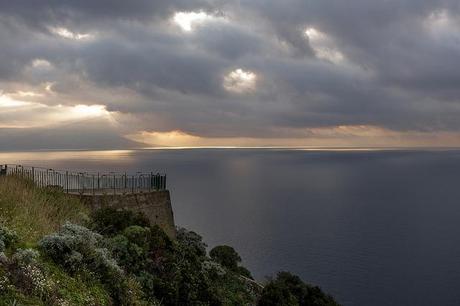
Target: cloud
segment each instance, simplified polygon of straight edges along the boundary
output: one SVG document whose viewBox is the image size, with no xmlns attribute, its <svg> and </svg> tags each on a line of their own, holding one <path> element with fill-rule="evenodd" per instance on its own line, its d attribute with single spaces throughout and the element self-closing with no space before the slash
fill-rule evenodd
<svg viewBox="0 0 460 306">
<path fill-rule="evenodd" d="M 62 1 L 53 0 L 27 1 L 0 1 L 0 90 L 15 101 L 26 103 L 7 113 L 0 108 L 0 127 L 21 127 L 21 134 L 31 132 L 40 113 L 57 126 L 73 123 L 73 116 L 47 117 L 60 106 L 70 111 L 80 105 L 95 106 L 110 114 L 117 127 L 111 131 L 122 143 L 127 136 L 145 133 L 167 133 L 178 130 L 201 141 L 207 138 L 228 140 L 259 139 L 261 143 L 270 139 L 298 139 L 299 131 L 306 129 L 335 129 L 342 126 L 361 126 L 374 127 L 420 139 L 418 133 L 456 133 L 460 131 L 460 87 L 460 70 L 455 63 L 460 62 L 460 5 L 454 0 L 388 1 L 375 2 L 362 0 L 340 1 L 305 1 L 297 0 L 275 1 L 250 0 L 230 1 L 193 0 L 153 1 L 142 0 Z M 98 120 L 101 124 L 88 131 L 103 138 L 104 120 Z M 300 133 L 304 143 L 313 142 L 312 133 Z M 390 142 L 388 134 L 375 136 Z M 345 142 L 351 138 L 337 133 Z M 314 137 L 329 138 L 320 133 Z M 363 139 L 370 140 L 362 135 L 354 135 Z M 453 138 L 443 137 L 446 142 Z"/>
<path fill-rule="evenodd" d="M 57 128 L 55 127 L 50 128 L 44 127 L 31 130 L 22 128 L 4 128 L 0 127 L 0 150 L 4 151 L 25 150 L 50 149 L 111 149 L 134 148 L 146 146 L 144 144 L 129 140 L 124 137 L 115 129 L 94 121 L 87 121 L 83 123 L 70 125 Z"/>
</svg>

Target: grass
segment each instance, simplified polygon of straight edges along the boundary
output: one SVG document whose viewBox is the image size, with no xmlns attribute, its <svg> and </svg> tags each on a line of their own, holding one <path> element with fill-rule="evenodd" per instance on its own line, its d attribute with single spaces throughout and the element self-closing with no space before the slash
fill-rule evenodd
<svg viewBox="0 0 460 306">
<path fill-rule="evenodd" d="M 45 235 L 49 234 L 58 230 L 61 225 L 66 221 L 77 223 L 81 223 L 89 212 L 89 209 L 81 203 L 78 199 L 72 198 L 59 191 L 38 188 L 32 182 L 13 176 L 4 176 L 0 178 L 0 222 L 9 228 L 15 230 L 20 238 L 20 243 L 24 245 L 32 245 Z"/>
<path fill-rule="evenodd" d="M 98 305 L 96 306 L 110 305 L 111 301 L 109 293 L 99 281 L 94 277 L 83 273 L 71 276 L 60 267 L 51 261 L 43 258 L 39 260 L 48 278 L 52 280 L 55 284 L 61 298 L 66 301 L 66 305 Z M 38 296 L 30 295 L 26 295 L 16 288 L 12 287 L 0 289 L 0 306 L 10 306 L 15 305 L 22 306 L 29 305 L 33 306 L 46 305 L 48 304 L 42 300 Z M 5 276 L 5 271 L 0 268 L 0 277 Z"/>
<path fill-rule="evenodd" d="M 77 199 L 68 196 L 61 191 L 44 188 L 38 188 L 34 183 L 23 178 L 11 176 L 0 176 L 0 223 L 10 229 L 16 231 L 19 240 L 17 246 L 23 248 L 36 248 L 38 241 L 46 235 L 56 232 L 67 221 L 80 224 L 88 218 L 89 209 Z M 59 266 L 41 254 L 38 261 L 47 278 L 53 282 L 58 290 L 58 295 L 70 305 L 110 305 L 111 301 L 109 293 L 93 274 L 78 273 L 70 276 Z M 27 294 L 19 288 L 12 286 L 4 286 L 0 284 L 0 306 L 7 305 L 48 305 L 41 298 L 33 294 Z M 4 264 L 0 264 L 0 281 L 7 277 Z M 6 250 L 7 255 L 11 257 L 12 250 Z"/>
<path fill-rule="evenodd" d="M 46 270 L 47 275 L 59 286 L 59 295 L 72 305 L 110 305 L 110 296 L 102 284 L 93 276 L 82 273 L 72 276 L 64 272 L 62 268 L 49 260 L 44 260 L 42 263 Z"/>
</svg>

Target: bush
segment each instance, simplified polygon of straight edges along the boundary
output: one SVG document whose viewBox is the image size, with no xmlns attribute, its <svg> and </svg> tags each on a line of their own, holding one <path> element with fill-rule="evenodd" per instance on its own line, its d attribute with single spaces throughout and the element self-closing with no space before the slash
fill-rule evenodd
<svg viewBox="0 0 460 306">
<path fill-rule="evenodd" d="M 147 257 L 147 252 L 146 248 L 144 244 L 139 245 L 132 241 L 124 235 L 121 234 L 114 237 L 110 240 L 109 245 L 110 249 L 119 263 L 127 272 L 132 273 L 137 273 L 145 268 Z M 143 230 L 145 228 L 139 228 Z"/>
<path fill-rule="evenodd" d="M 39 247 L 54 261 L 64 267 L 69 271 L 74 272 L 81 268 L 84 262 L 94 258 L 95 250 L 101 246 L 103 237 L 99 234 L 93 232 L 85 227 L 69 223 L 65 223 L 59 232 L 46 236 L 39 241 Z"/>
<path fill-rule="evenodd" d="M 16 232 L 9 229 L 3 225 L 0 225 L 0 252 L 4 252 L 7 248 L 14 244 L 18 239 Z"/>
<path fill-rule="evenodd" d="M 127 271 L 133 274 L 141 285 L 145 294 L 145 298 L 150 302 L 159 300 L 165 305 L 221 305 L 211 279 L 215 274 L 226 273 L 224 268 L 214 262 L 210 265 L 203 264 L 206 260 L 206 246 L 198 234 L 181 229 L 178 234 L 178 239 L 174 242 L 157 226 L 149 227 L 131 226 L 126 228 L 118 235 L 110 239 L 110 248 L 120 265 Z"/>
<path fill-rule="evenodd" d="M 139 212 L 135 212 L 128 210 L 117 210 L 113 208 L 103 208 L 95 211 L 92 215 L 93 222 L 92 229 L 104 235 L 108 236 L 112 236 L 117 234 L 121 232 L 126 228 L 134 225 L 142 227 L 149 227 L 150 223 L 147 217 L 143 214 Z"/>
<path fill-rule="evenodd" d="M 331 296 L 326 294 L 318 287 L 313 287 L 303 282 L 299 277 L 287 272 L 279 272 L 276 279 L 269 282 L 264 288 L 258 302 L 257 306 L 276 306 L 280 305 L 293 306 L 337 306 L 339 305 Z"/>
<path fill-rule="evenodd" d="M 239 255 L 232 247 L 224 245 L 220 246 L 217 246 L 210 251 L 210 257 L 215 261 L 232 271 L 237 272 L 238 270 L 238 265 L 241 261 L 241 257 Z"/>
<path fill-rule="evenodd" d="M 37 263 L 37 259 L 39 256 L 39 252 L 35 250 L 31 249 L 19 249 L 13 254 L 12 258 L 12 262 L 19 266 L 35 265 Z"/>
<path fill-rule="evenodd" d="M 220 264 L 214 261 L 209 260 L 205 260 L 202 264 L 202 267 L 206 274 L 207 274 L 213 279 L 226 275 L 227 272 L 226 271 Z"/>
<path fill-rule="evenodd" d="M 120 265 L 128 272 L 134 275 L 140 284 L 145 294 L 146 299 L 150 302 L 160 300 L 167 305 L 174 304 L 177 297 L 177 290 L 175 281 L 174 248 L 173 243 L 170 239 L 158 226 L 148 227 L 142 227 L 134 225 L 126 228 L 118 235 L 110 239 L 110 248 Z"/>
<path fill-rule="evenodd" d="M 218 300 L 221 305 L 254 305 L 258 292 L 261 292 L 260 288 L 253 283 L 243 279 L 237 274 L 230 272 L 215 261 L 209 260 L 203 261 L 203 269 L 210 285 L 210 291 L 215 295 L 215 299 Z"/>
<path fill-rule="evenodd" d="M 85 269 L 94 273 L 102 283 L 106 284 L 116 302 L 121 305 L 129 304 L 129 290 L 126 278 L 122 270 L 112 256 L 109 250 L 105 246 L 105 242 L 102 236 L 82 226 L 66 223 L 58 233 L 52 234 L 44 237 L 39 243 L 41 250 L 55 262 L 63 267 L 68 271 L 72 273 L 83 272 Z"/>
<path fill-rule="evenodd" d="M 196 233 L 183 228 L 177 228 L 177 233 L 176 237 L 177 241 L 182 247 L 187 249 L 191 252 L 192 252 L 196 255 L 202 257 L 206 256 L 206 249 L 207 245 L 202 241 L 202 237 Z"/>
<path fill-rule="evenodd" d="M 3 289 L 12 291 L 17 290 L 24 294 L 39 297 L 41 301 L 45 302 L 51 306 L 56 298 L 55 282 L 48 278 L 42 266 L 38 260 L 39 254 L 36 250 L 30 249 L 17 249 L 10 259 L 5 256 L 2 265 L 5 270 L 5 274 L 3 278 Z"/>
</svg>

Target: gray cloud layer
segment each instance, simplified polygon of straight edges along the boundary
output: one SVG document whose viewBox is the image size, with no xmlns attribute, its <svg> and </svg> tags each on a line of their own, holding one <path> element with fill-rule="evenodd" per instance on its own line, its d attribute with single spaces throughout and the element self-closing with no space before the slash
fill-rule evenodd
<svg viewBox="0 0 460 306">
<path fill-rule="evenodd" d="M 195 135 L 218 137 L 276 137 L 278 128 L 296 129 L 345 125 L 372 125 L 399 131 L 460 131 L 460 3 L 455 0 L 431 1 L 426 0 L 384 1 L 351 0 L 347 1 L 326 0 L 306 1 L 297 0 L 275 1 L 250 0 L 228 1 L 195 0 L 155 1 L 144 0 L 60 1 L 8 1 L 0 0 L 0 84 L 6 93 L 21 84 L 30 88 L 50 83 L 55 96 L 40 103 L 54 104 L 104 104 L 108 110 L 129 116 L 131 124 L 124 129 L 133 132 L 142 130 L 163 131 L 178 129 Z M 225 75 L 238 67 L 257 74 L 257 83 L 253 91 L 233 93 L 222 86 Z M 214 17 L 196 26 L 193 32 L 184 32 L 170 20 L 177 11 L 204 11 Z M 76 33 L 91 33 L 95 38 L 79 41 L 61 37 L 52 31 L 60 26 Z M 308 27 L 322 33 L 320 44 L 304 33 Z M 53 67 L 30 67 L 36 58 L 48 61 Z M 341 60 L 328 59 L 324 52 L 334 52 L 342 56 Z"/>
</svg>

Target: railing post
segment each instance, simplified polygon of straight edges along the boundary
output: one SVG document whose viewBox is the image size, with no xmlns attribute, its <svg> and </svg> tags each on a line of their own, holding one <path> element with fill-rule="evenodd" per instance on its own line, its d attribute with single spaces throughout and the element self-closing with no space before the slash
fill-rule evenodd
<svg viewBox="0 0 460 306">
<path fill-rule="evenodd" d="M 1 165 L 0 170 L 0 176 L 4 175 L 5 177 L 7 174 L 7 165 L 3 166 L 4 165 Z"/>
<path fill-rule="evenodd" d="M 124 176 L 124 192 L 126 192 L 127 186 L 127 175 L 125 171 Z"/>
<path fill-rule="evenodd" d="M 131 181 L 132 184 L 131 185 L 132 193 L 134 193 L 134 174 L 132 177 L 132 183 Z"/>
<path fill-rule="evenodd" d="M 151 171 L 149 181 L 149 191 L 153 190 L 152 189 L 153 179 L 153 174 Z"/>
<path fill-rule="evenodd" d="M 69 193 L 69 184 L 68 175 L 68 171 L 66 171 L 66 185 L 65 183 L 66 187 L 66 193 Z"/>
<path fill-rule="evenodd" d="M 77 173 L 78 181 L 78 193 L 83 194 L 83 189 L 81 185 L 81 172 L 79 173 Z"/>
</svg>

